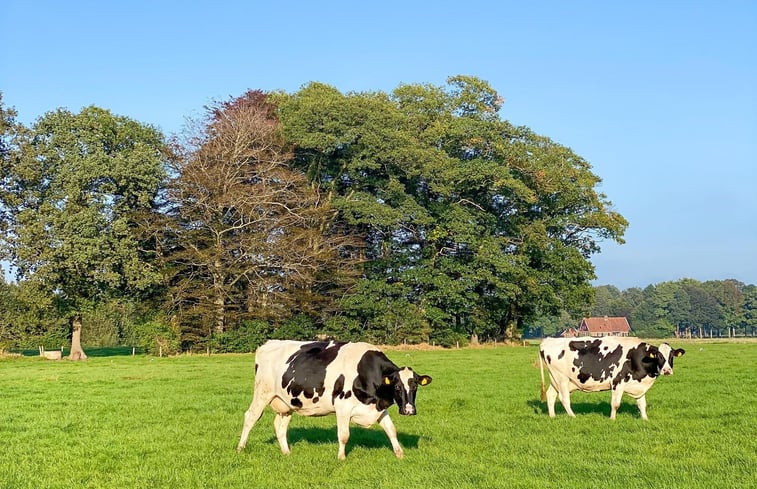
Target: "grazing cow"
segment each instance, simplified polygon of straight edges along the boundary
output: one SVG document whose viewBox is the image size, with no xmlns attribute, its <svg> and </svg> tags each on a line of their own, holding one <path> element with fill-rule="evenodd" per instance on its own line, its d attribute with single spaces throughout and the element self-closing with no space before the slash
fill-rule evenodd
<svg viewBox="0 0 757 489">
<path fill-rule="evenodd" d="M 396 402 L 400 415 L 416 415 L 415 400 L 417 387 L 428 385 L 432 380 L 430 376 L 416 374 L 410 367 L 397 367 L 376 347 L 366 343 L 349 343 L 330 341 L 307 342 L 272 340 L 267 342 L 256 351 L 255 364 L 255 384 L 252 402 L 245 414 L 244 424 L 237 450 L 241 451 L 245 446 L 251 429 L 260 418 L 264 409 L 268 404 L 276 413 L 274 421 L 275 432 L 283 454 L 290 454 L 287 439 L 287 428 L 293 412 L 306 416 L 320 416 L 336 413 L 339 446 L 338 459 L 345 459 L 345 447 L 349 437 L 349 422 L 365 427 L 379 423 L 388 436 L 396 456 L 402 459 L 403 451 L 397 439 L 396 430 L 386 410 Z"/>
<path fill-rule="evenodd" d="M 550 378 L 550 385 L 546 393 L 549 416 L 555 417 L 555 399 L 559 398 L 568 415 L 574 417 L 570 402 L 570 393 L 577 389 L 588 392 L 612 390 L 610 419 L 615 419 L 624 392 L 636 399 L 642 419 L 647 420 L 645 394 L 660 374 L 673 375 L 673 359 L 686 353 L 683 349 L 672 349 L 666 342 L 657 347 L 636 338 L 624 337 L 606 337 L 600 338 L 584 337 L 582 338 L 546 338 L 541 343 L 539 356 L 541 379 L 542 400 L 545 400 L 543 362 L 546 362 Z"/>
</svg>

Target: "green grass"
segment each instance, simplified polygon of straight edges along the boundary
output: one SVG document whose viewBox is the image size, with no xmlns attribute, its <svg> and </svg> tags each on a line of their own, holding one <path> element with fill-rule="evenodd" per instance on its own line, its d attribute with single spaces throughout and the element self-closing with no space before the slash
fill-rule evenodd
<svg viewBox="0 0 757 489">
<path fill-rule="evenodd" d="M 757 343 L 688 343 L 686 356 L 676 361 L 676 375 L 660 379 L 647 395 L 649 422 L 641 421 L 633 399 L 625 399 L 615 422 L 608 419 L 610 393 L 573 393 L 573 406 L 578 418 L 570 420 L 559 405 L 557 419 L 548 419 L 545 405 L 539 401 L 539 371 L 534 366 L 536 347 L 501 347 L 494 349 L 387 352 L 394 361 L 435 378 L 417 397 L 418 417 L 399 417 L 394 406 L 390 410 L 405 450 L 405 460 L 396 460 L 382 430 L 353 427 L 346 461 L 337 461 L 335 417 L 292 419 L 289 435 L 292 456 L 281 455 L 274 435 L 270 410 L 252 431 L 246 450 L 239 455 L 235 450 L 253 384 L 253 355 L 230 355 L 159 358 L 139 356 L 97 357 L 78 363 L 22 358 L 0 360 L 0 488 L 235 488 L 364 487 L 368 488 L 463 487 L 732 488 L 757 486 L 757 393 L 755 386 Z"/>
</svg>

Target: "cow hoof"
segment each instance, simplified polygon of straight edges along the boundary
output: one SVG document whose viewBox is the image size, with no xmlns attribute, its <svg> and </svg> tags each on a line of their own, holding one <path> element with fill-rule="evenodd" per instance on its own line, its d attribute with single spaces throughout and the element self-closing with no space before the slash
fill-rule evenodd
<svg viewBox="0 0 757 489">
<path fill-rule="evenodd" d="M 343 454 L 339 454 L 338 456 L 338 460 L 346 460 L 346 455 Z"/>
<path fill-rule="evenodd" d="M 243 446 L 238 446 L 236 449 L 237 452 L 240 453 L 243 451 L 245 447 Z"/>
<path fill-rule="evenodd" d="M 398 459 L 403 459 L 404 455 L 404 453 L 402 449 L 400 449 L 394 451 L 395 455 Z"/>
<path fill-rule="evenodd" d="M 282 454 L 286 456 L 287 456 L 291 454 L 291 451 L 289 450 L 282 450 Z"/>
</svg>

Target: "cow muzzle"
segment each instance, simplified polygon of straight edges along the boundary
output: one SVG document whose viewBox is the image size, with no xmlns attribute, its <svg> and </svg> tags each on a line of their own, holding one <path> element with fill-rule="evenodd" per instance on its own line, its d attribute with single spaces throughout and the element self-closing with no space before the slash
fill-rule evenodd
<svg viewBox="0 0 757 489">
<path fill-rule="evenodd" d="M 668 376 L 668 375 L 672 375 L 673 373 L 672 369 L 663 369 L 662 372 L 662 374 Z"/>
<path fill-rule="evenodd" d="M 401 409 L 400 410 L 400 414 L 403 415 L 416 415 L 416 411 L 414 406 L 411 404 L 405 404 L 405 406 Z"/>
</svg>

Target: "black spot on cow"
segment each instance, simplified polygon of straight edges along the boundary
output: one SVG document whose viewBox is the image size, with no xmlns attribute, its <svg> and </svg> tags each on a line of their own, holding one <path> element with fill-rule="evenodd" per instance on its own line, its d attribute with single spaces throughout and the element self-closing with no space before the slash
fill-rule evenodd
<svg viewBox="0 0 757 489">
<path fill-rule="evenodd" d="M 313 398 L 312 402 L 314 403 L 318 403 L 320 399 L 317 395 L 316 397 Z"/>
<path fill-rule="evenodd" d="M 551 365 L 551 356 L 549 355 L 547 355 L 546 360 L 547 358 L 547 363 L 550 363 Z"/>
<path fill-rule="evenodd" d="M 591 341 L 573 341 L 569 342 L 569 348 L 573 351 L 584 350 L 591 347 L 598 347 L 601 342 L 600 340 L 595 340 Z"/>
<path fill-rule="evenodd" d="M 290 404 L 295 407 L 301 408 L 303 405 L 300 399 L 296 398 L 292 398 Z"/>
<path fill-rule="evenodd" d="M 257 373 L 259 367 L 257 363 L 255 363 L 255 373 Z"/>
<path fill-rule="evenodd" d="M 599 350 L 602 343 L 601 339 L 592 341 L 573 341 L 569 343 L 570 349 L 577 352 L 576 357 L 573 362 L 579 373 L 577 377 L 581 383 L 585 383 L 590 379 L 600 382 L 610 378 L 619 365 L 622 354 L 622 348 L 619 344 L 614 350 L 607 353 L 603 353 Z"/>
<path fill-rule="evenodd" d="M 344 399 L 349 399 L 351 397 L 352 393 L 351 391 L 346 391 L 348 392 L 344 393 Z"/>
<path fill-rule="evenodd" d="M 563 350 L 561 350 L 558 356 L 558 360 L 563 358 L 563 357 L 565 353 L 565 351 Z"/>
<path fill-rule="evenodd" d="M 626 358 L 619 372 L 613 380 L 612 385 L 613 389 L 622 382 L 628 382 L 632 380 L 640 381 L 647 377 L 656 377 L 660 374 L 659 350 L 654 346 L 642 342 L 627 353 Z M 662 363 L 664 365 L 664 358 Z"/>
<path fill-rule="evenodd" d="M 337 397 L 342 398 L 344 397 L 344 391 L 343 393 L 345 379 L 344 375 L 340 374 L 335 381 L 334 386 L 332 393 L 332 404 Z"/>
<path fill-rule="evenodd" d="M 344 343 L 338 342 L 314 342 L 302 345 L 298 351 L 291 355 L 287 361 L 288 367 L 282 378 L 282 387 L 295 398 L 303 394 L 306 398 L 311 399 L 317 395 L 322 396 L 325 391 L 324 381 L 327 367 L 335 359 Z"/>
<path fill-rule="evenodd" d="M 358 374 L 353 383 L 352 390 L 359 401 L 366 405 L 375 403 L 378 410 L 385 410 L 394 403 L 394 385 L 398 380 L 397 372 L 399 368 L 386 357 L 383 352 L 370 350 L 364 353 L 357 366 Z M 390 378 L 390 384 L 384 383 L 386 378 Z"/>
</svg>

